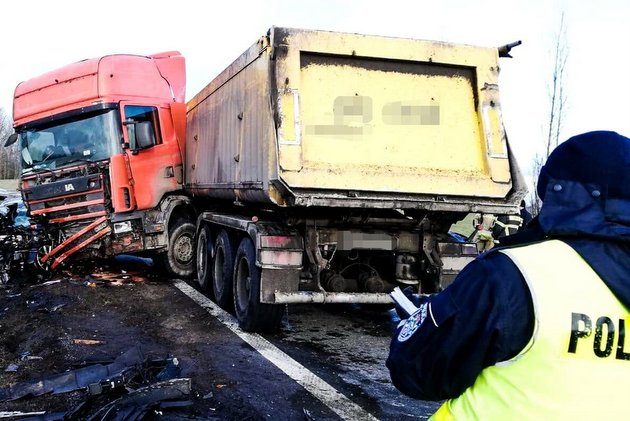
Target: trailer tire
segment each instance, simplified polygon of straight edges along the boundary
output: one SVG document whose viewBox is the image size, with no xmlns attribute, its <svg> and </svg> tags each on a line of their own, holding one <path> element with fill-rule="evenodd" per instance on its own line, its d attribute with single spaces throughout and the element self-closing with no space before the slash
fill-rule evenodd
<svg viewBox="0 0 630 421">
<path fill-rule="evenodd" d="M 173 229 L 169 231 L 169 245 L 167 251 L 162 256 L 163 264 L 168 273 L 173 276 L 183 278 L 192 278 L 195 268 L 195 249 L 194 245 L 195 229 L 195 225 L 185 219 L 178 219 L 173 225 Z"/>
<path fill-rule="evenodd" d="M 200 288 L 204 291 L 212 293 L 212 267 L 213 243 L 211 240 L 211 230 L 207 225 L 203 225 L 200 230 L 197 239 L 196 267 L 197 269 L 197 280 Z"/>
<path fill-rule="evenodd" d="M 261 270 L 256 264 L 256 254 L 253 242 L 250 238 L 244 238 L 239 245 L 235 258 L 234 271 L 233 292 L 235 313 L 241 329 L 250 332 L 273 332 L 279 329 L 284 311 L 284 306 L 260 303 L 260 292 Z"/>
<path fill-rule="evenodd" d="M 234 264 L 234 257 L 232 244 L 227 231 L 221 230 L 215 242 L 214 256 L 212 262 L 212 292 L 215 302 L 222 308 L 228 311 L 232 309 L 233 302 L 232 295 L 232 284 Z"/>
</svg>

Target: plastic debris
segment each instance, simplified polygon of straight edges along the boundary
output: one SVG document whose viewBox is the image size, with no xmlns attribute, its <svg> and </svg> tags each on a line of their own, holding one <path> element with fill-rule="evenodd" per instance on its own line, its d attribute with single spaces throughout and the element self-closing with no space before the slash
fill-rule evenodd
<svg viewBox="0 0 630 421">
<path fill-rule="evenodd" d="M 12 363 L 10 364 L 9 364 L 5 370 L 5 372 L 17 372 L 19 368 L 19 365 Z"/>
<path fill-rule="evenodd" d="M 101 340 L 87 339 L 73 339 L 73 343 L 79 345 L 101 345 L 106 343 L 106 342 Z"/>
</svg>

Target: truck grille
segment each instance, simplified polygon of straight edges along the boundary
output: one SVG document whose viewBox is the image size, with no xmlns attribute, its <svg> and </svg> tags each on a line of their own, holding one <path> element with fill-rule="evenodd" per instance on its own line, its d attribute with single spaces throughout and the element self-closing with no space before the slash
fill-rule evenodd
<svg viewBox="0 0 630 421">
<path fill-rule="evenodd" d="M 93 174 L 83 175 L 62 179 L 58 181 L 50 181 L 35 185 L 30 185 L 23 187 L 23 194 L 30 211 L 31 216 L 40 221 L 53 232 L 57 233 L 58 242 L 53 249 L 41 259 L 43 263 L 49 262 L 53 269 L 71 255 L 90 247 L 97 245 L 97 241 L 110 232 L 111 228 L 108 223 L 109 207 L 105 192 L 105 179 L 102 172 Z"/>
</svg>

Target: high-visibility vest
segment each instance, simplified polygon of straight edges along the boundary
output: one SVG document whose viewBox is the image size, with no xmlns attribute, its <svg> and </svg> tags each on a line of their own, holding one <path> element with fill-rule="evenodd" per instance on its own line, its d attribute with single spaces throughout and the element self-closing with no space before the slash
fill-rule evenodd
<svg viewBox="0 0 630 421">
<path fill-rule="evenodd" d="M 535 329 L 529 343 L 515 358 L 484 369 L 473 384 L 458 397 L 445 402 L 431 419 L 438 420 L 626 420 L 630 418 L 630 312 L 613 294 L 588 264 L 569 246 L 557 239 L 540 243 L 501 251 L 513 261 L 522 273 L 529 287 L 533 300 L 535 316 Z M 630 274 L 621 274 L 625 281 L 630 282 Z"/>
<path fill-rule="evenodd" d="M 498 243 L 500 238 L 506 236 L 516 234 L 523 223 L 523 219 L 518 215 L 506 215 L 502 216 L 499 216 L 494 222 L 492 229 L 492 234 L 494 238 L 496 243 Z"/>
</svg>

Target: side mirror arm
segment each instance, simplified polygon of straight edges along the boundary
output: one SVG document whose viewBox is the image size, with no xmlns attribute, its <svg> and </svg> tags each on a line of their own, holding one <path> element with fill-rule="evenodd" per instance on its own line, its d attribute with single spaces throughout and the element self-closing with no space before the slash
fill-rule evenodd
<svg viewBox="0 0 630 421">
<path fill-rule="evenodd" d="M 19 136 L 18 133 L 12 133 L 7 139 L 4 145 L 4 147 L 6 147 L 10 146 L 16 142 Z"/>
</svg>

